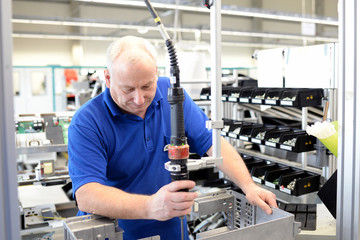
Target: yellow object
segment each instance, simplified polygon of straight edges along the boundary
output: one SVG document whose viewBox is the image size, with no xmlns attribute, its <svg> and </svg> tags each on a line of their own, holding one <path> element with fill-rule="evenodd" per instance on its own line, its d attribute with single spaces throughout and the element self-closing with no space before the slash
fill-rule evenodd
<svg viewBox="0 0 360 240">
<path fill-rule="evenodd" d="M 337 158 L 338 152 L 338 122 L 336 121 L 332 121 L 334 122 L 330 122 L 334 125 L 336 132 L 332 135 L 326 138 L 321 139 L 320 137 L 319 140 L 334 154 Z"/>
</svg>

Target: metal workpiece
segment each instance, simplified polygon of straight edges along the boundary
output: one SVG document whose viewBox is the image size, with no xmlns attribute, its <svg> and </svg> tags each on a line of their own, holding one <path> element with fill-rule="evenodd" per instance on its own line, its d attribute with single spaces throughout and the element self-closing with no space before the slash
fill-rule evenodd
<svg viewBox="0 0 360 240">
<path fill-rule="evenodd" d="M 217 194 L 201 196 L 195 200 L 193 215 L 212 214 L 216 209 L 222 211 L 227 211 L 227 217 L 231 216 L 231 220 L 228 219 L 227 226 L 199 233 L 196 235 L 196 239 L 217 240 L 246 240 L 250 239 L 255 240 L 273 239 L 290 240 L 294 240 L 296 236 L 300 233 L 300 223 L 294 221 L 294 215 L 280 209 L 272 208 L 272 215 L 267 214 L 259 208 L 251 205 L 246 199 L 245 195 L 229 190 L 225 192 L 223 191 Z"/>
<path fill-rule="evenodd" d="M 228 212 L 233 211 L 234 207 L 234 196 L 228 192 L 224 191 L 216 193 L 203 195 L 195 199 L 192 211 L 192 217 L 193 217 L 197 218 L 202 216 L 224 211 L 224 212 Z"/>
<path fill-rule="evenodd" d="M 117 220 L 97 215 L 86 215 L 84 216 L 72 217 L 65 220 L 64 223 L 64 240 L 87 240 L 98 239 L 119 240 L 123 240 L 123 231 L 118 225 Z"/>
<path fill-rule="evenodd" d="M 203 157 L 200 159 L 195 159 L 197 160 L 189 159 L 188 159 L 187 163 L 187 167 L 188 171 L 194 171 L 206 168 L 212 168 L 216 167 L 216 164 L 218 164 L 222 162 L 222 157 L 218 158 L 212 157 Z"/>
</svg>

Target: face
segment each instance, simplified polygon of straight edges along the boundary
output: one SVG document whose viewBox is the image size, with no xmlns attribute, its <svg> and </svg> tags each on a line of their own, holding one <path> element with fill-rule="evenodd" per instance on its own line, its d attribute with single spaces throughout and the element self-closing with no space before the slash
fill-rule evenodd
<svg viewBox="0 0 360 240">
<path fill-rule="evenodd" d="M 115 102 L 123 111 L 123 112 L 133 114 L 144 118 L 148 107 L 154 98 L 156 93 L 157 83 L 157 68 L 155 63 L 149 56 L 147 60 L 146 57 L 134 63 L 129 63 L 120 57 L 113 62 L 113 72 L 111 77 L 108 70 L 105 70 L 105 74 L 106 84 L 110 91 L 112 98 Z"/>
</svg>

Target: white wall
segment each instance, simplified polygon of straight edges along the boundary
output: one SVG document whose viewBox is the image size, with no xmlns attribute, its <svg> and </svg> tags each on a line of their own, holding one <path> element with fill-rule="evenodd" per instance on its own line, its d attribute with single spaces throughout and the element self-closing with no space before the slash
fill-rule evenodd
<svg viewBox="0 0 360 240">
<path fill-rule="evenodd" d="M 58 40 L 36 39 L 13 38 L 13 65 L 37 66 L 54 65 L 72 65 L 72 58 L 71 53 L 72 41 Z"/>
</svg>

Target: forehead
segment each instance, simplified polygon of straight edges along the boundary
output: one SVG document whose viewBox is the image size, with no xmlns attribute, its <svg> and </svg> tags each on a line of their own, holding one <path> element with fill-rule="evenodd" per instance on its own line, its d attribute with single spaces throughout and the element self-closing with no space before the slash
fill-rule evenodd
<svg viewBox="0 0 360 240">
<path fill-rule="evenodd" d="M 112 78 L 114 83 L 121 86 L 137 87 L 146 85 L 150 85 L 156 81 L 157 77 L 156 64 L 152 63 L 145 59 L 140 59 L 137 61 L 125 61 L 119 57 L 114 63 L 113 74 Z"/>
</svg>

